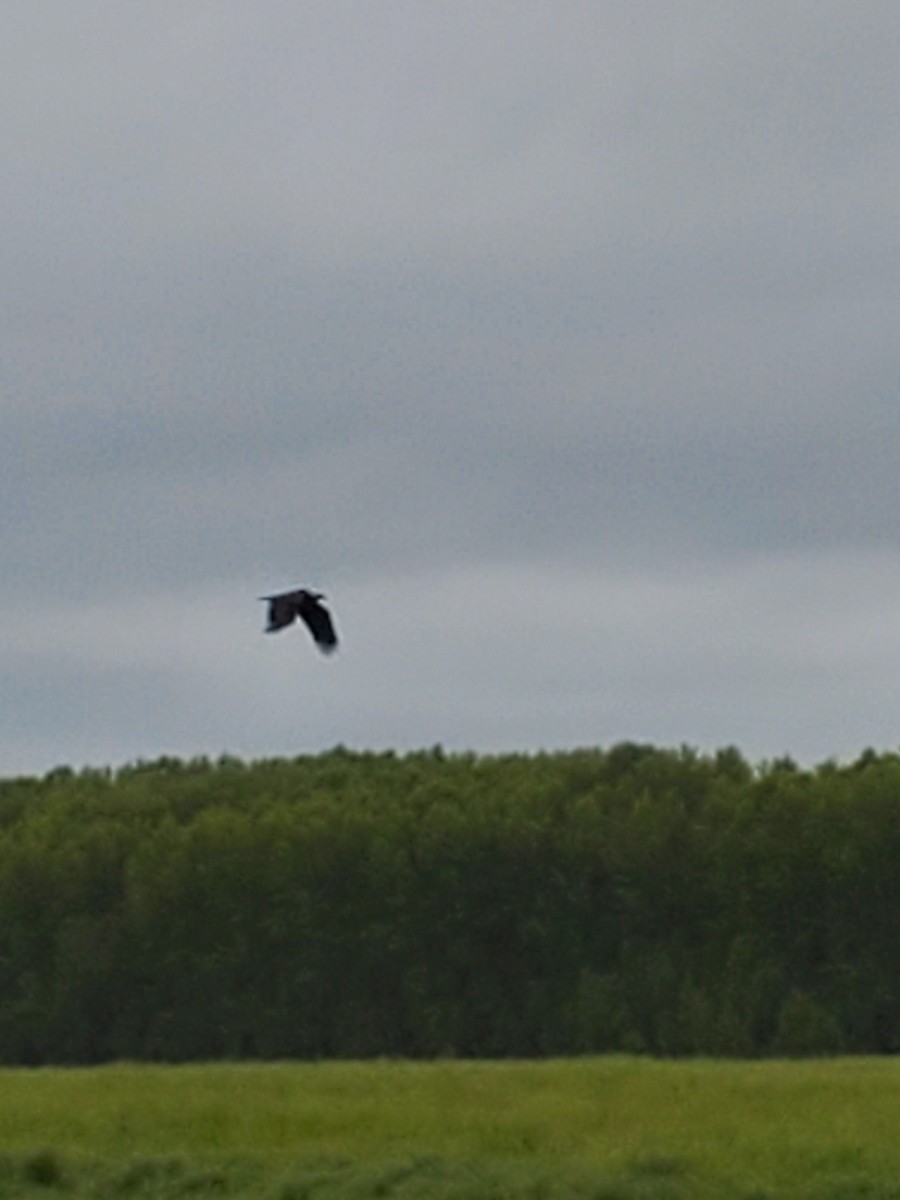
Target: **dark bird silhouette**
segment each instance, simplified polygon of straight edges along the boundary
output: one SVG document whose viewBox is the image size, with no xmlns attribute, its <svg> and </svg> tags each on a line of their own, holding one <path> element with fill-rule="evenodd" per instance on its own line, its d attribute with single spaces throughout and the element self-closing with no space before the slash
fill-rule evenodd
<svg viewBox="0 0 900 1200">
<path fill-rule="evenodd" d="M 330 613 L 320 602 L 326 598 L 320 593 L 300 589 L 279 594 L 261 597 L 261 600 L 268 602 L 268 623 L 265 632 L 270 633 L 278 631 L 290 625 L 298 617 L 305 623 L 319 649 L 324 653 L 331 653 L 337 648 L 338 640 Z"/>
</svg>

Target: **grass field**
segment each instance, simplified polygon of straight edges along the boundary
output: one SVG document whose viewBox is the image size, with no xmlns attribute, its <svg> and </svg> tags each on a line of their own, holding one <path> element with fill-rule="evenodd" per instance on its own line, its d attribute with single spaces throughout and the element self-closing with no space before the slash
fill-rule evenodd
<svg viewBox="0 0 900 1200">
<path fill-rule="evenodd" d="M 476 1062 L 145 1066 L 0 1071 L 0 1196 L 42 1195 L 163 1197 L 218 1195 L 270 1197 L 274 1200 L 362 1200 L 366 1197 L 564 1200 L 672 1200 L 700 1198 L 839 1200 L 900 1198 L 900 1063 L 887 1059 L 843 1059 L 807 1062 L 668 1062 L 615 1057 L 565 1061 L 497 1063 Z"/>
</svg>

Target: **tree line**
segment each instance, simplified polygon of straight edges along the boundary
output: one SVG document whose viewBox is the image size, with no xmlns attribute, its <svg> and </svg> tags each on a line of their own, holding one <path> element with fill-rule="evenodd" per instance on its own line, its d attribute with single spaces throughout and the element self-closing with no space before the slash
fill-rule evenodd
<svg viewBox="0 0 900 1200">
<path fill-rule="evenodd" d="M 626 743 L 610 748 L 526 755 L 356 753 L 340 747 L 322 755 L 257 761 L 164 758 L 111 770 L 58 768 L 44 776 L 0 780 L 0 1063 L 90 1063 L 116 1058 L 174 1061 L 221 1058 L 410 1056 L 525 1057 L 611 1052 L 741 1056 L 896 1052 L 900 1042 L 900 755 L 866 752 L 853 764 L 800 769 L 788 759 L 751 766 L 734 747 L 711 754 Z"/>
</svg>

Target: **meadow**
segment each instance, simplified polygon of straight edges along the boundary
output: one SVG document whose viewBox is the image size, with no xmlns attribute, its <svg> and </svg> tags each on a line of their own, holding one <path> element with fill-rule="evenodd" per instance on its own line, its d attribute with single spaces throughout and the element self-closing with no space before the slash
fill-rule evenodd
<svg viewBox="0 0 900 1200">
<path fill-rule="evenodd" d="M 520 1196 L 546 1200 L 685 1200 L 742 1197 L 746 1200 L 843 1200 L 900 1197 L 900 1064 L 889 1058 L 741 1062 L 615 1056 L 566 1060 L 494 1062 L 477 1061 L 157 1065 L 119 1064 L 88 1068 L 11 1068 L 0 1071 L 0 1196 L 166 1197 L 219 1195 L 287 1200 L 381 1197 L 489 1200 Z"/>
</svg>

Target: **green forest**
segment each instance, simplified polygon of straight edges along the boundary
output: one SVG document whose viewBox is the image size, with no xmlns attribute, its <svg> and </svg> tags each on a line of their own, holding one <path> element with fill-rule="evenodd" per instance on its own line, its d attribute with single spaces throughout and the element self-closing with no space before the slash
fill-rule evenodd
<svg viewBox="0 0 900 1200">
<path fill-rule="evenodd" d="M 896 1052 L 900 1047 L 900 755 L 866 751 L 855 763 L 802 769 L 787 758 L 752 766 L 734 747 L 711 754 L 626 743 L 604 750 L 482 756 L 433 750 L 404 754 L 334 750 L 320 755 L 254 761 L 165 758 L 112 769 L 69 770 L 0 781 L 0 1063 L 33 1065 L 143 1060 L 412 1057 L 547 1057 L 613 1052 L 742 1057 Z"/>
</svg>

